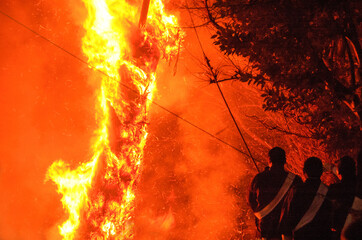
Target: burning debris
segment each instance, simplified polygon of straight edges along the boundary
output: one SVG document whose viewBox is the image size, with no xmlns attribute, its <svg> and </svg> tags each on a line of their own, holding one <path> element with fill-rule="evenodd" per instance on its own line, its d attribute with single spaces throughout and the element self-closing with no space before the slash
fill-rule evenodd
<svg viewBox="0 0 362 240">
<path fill-rule="evenodd" d="M 88 10 L 89 15 L 84 24 L 86 34 L 83 39 L 83 50 L 88 59 L 89 65 L 103 74 L 101 86 L 98 92 L 98 101 L 96 107 L 96 118 L 98 122 L 97 139 L 92 146 L 93 155 L 90 161 L 82 164 L 76 169 L 71 170 L 65 162 L 60 160 L 52 164 L 48 171 L 47 177 L 57 184 L 59 193 L 63 194 L 62 201 L 63 205 L 69 214 L 69 219 L 59 227 L 60 233 L 64 239 L 131 239 L 133 235 L 133 219 L 135 192 L 142 164 L 143 152 L 147 137 L 147 125 L 148 111 L 155 87 L 156 76 L 155 71 L 159 60 L 161 56 L 168 59 L 177 54 L 182 35 L 177 26 L 177 19 L 173 16 L 164 14 L 163 3 L 159 0 L 152 1 L 144 0 L 140 21 L 138 23 L 139 7 L 143 4 L 138 1 L 83 0 Z"/>
</svg>

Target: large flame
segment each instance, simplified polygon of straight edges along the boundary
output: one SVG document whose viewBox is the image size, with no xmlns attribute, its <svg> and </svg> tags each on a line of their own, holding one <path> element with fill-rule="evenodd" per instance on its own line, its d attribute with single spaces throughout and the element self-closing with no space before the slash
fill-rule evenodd
<svg viewBox="0 0 362 240">
<path fill-rule="evenodd" d="M 59 227 L 60 233 L 64 239 L 131 239 L 133 235 L 133 221 L 135 190 L 139 176 L 142 163 L 143 151 L 147 136 L 147 115 L 149 106 L 155 87 L 155 73 L 158 62 L 161 56 L 167 59 L 178 54 L 182 34 L 177 26 L 177 20 L 174 16 L 165 14 L 161 0 L 151 0 L 147 17 L 147 24 L 139 26 L 140 10 L 142 3 L 138 0 L 83 0 L 89 14 L 84 25 L 86 33 L 83 39 L 83 50 L 91 66 L 104 73 L 99 91 L 98 102 L 96 106 L 96 117 L 99 127 L 96 132 L 97 138 L 92 147 L 93 153 L 92 159 L 73 170 L 61 160 L 52 164 L 48 171 L 47 177 L 57 184 L 58 192 L 62 194 L 62 204 L 69 214 L 69 218 Z"/>
</svg>

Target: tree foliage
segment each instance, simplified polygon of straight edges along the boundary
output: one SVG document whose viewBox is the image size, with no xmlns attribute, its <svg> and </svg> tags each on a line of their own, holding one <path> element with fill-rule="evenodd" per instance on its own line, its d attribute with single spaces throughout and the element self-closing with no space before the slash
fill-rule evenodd
<svg viewBox="0 0 362 240">
<path fill-rule="evenodd" d="M 247 58 L 253 68 L 243 68 L 236 65 L 230 78 L 258 85 L 263 91 L 262 96 L 264 100 L 263 109 L 271 111 L 282 111 L 286 116 L 294 118 L 298 122 L 311 128 L 313 138 L 322 140 L 329 148 L 336 150 L 359 148 L 361 140 L 361 118 L 362 114 L 361 101 L 361 70 L 360 59 L 362 59 L 361 44 L 361 5 L 360 1 L 318 0 L 217 0 L 210 4 L 205 0 L 204 5 L 205 13 L 215 30 L 214 42 L 224 54 L 231 56 L 241 56 Z"/>
</svg>

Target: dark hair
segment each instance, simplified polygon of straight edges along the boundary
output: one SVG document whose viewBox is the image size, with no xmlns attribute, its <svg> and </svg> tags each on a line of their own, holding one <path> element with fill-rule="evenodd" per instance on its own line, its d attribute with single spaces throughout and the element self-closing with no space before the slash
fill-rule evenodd
<svg viewBox="0 0 362 240">
<path fill-rule="evenodd" d="M 320 178 L 323 172 L 323 166 L 322 162 L 319 158 L 315 157 L 310 157 L 304 162 L 304 166 L 303 170 L 307 175 L 310 178 Z"/>
<path fill-rule="evenodd" d="M 284 165 L 286 162 L 286 157 L 285 152 L 282 148 L 278 147 L 273 147 L 269 152 L 269 158 L 271 163 L 274 164 Z"/>
<path fill-rule="evenodd" d="M 348 176 L 349 177 L 356 176 L 356 165 L 354 159 L 348 156 L 345 156 L 341 158 L 338 164 L 338 170 L 340 174 L 344 177 Z"/>
</svg>

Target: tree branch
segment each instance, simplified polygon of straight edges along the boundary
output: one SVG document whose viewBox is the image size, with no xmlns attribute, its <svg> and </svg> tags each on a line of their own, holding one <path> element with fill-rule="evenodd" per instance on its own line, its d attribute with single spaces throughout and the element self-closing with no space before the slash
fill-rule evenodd
<svg viewBox="0 0 362 240">
<path fill-rule="evenodd" d="M 260 123 L 266 128 L 269 130 L 275 130 L 282 133 L 290 135 L 293 135 L 301 138 L 312 139 L 312 137 L 310 136 L 303 135 L 298 133 L 287 130 L 282 128 L 278 126 L 272 126 L 267 123 L 266 122 L 265 120 L 261 120 L 261 119 L 254 115 L 253 116 L 247 115 L 246 115 L 247 117 L 252 118 L 259 122 Z"/>
<path fill-rule="evenodd" d="M 220 26 L 220 25 L 216 23 L 215 19 L 212 15 L 209 9 L 208 5 L 207 0 L 205 0 L 205 8 L 206 10 L 210 21 L 215 27 L 216 28 L 220 31 L 223 31 L 224 29 L 224 28 Z"/>
</svg>

